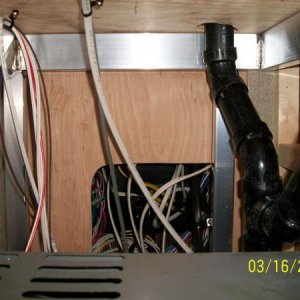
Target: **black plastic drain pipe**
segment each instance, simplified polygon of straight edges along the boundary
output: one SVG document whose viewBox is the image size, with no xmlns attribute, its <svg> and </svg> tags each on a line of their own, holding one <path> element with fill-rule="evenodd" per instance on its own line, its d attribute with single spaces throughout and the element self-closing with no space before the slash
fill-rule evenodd
<svg viewBox="0 0 300 300">
<path fill-rule="evenodd" d="M 230 25 L 209 23 L 204 25 L 206 45 L 203 55 L 207 70 L 207 75 L 212 95 L 221 113 L 230 135 L 233 146 L 239 156 L 244 169 L 243 186 L 243 191 L 245 195 L 246 233 L 243 239 L 244 251 L 265 251 L 280 250 L 283 242 L 294 242 L 300 240 L 300 167 L 295 171 L 283 192 L 279 170 L 277 154 L 272 141 L 272 135 L 266 124 L 261 120 L 248 95 L 248 88 L 238 73 L 235 63 L 237 56 L 234 44 L 234 28 Z"/>
</svg>

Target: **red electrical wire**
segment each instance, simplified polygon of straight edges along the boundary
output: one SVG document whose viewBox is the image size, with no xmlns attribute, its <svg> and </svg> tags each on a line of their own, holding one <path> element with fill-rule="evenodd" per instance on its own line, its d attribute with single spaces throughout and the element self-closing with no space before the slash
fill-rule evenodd
<svg viewBox="0 0 300 300">
<path fill-rule="evenodd" d="M 45 201 L 45 196 L 46 186 L 45 181 L 46 183 L 45 176 L 45 168 L 46 170 L 45 160 L 44 145 L 43 140 L 41 135 L 41 152 L 42 156 L 43 176 L 43 183 L 42 192 L 39 204 L 38 209 L 33 226 L 31 232 L 31 233 L 26 246 L 25 251 L 26 252 L 30 251 L 32 246 L 33 241 L 37 231 L 38 226 L 40 222 L 42 211 Z"/>
<path fill-rule="evenodd" d="M 39 201 L 38 209 L 36 215 L 31 232 L 25 249 L 25 253 L 31 250 L 32 244 L 35 236 L 37 232 L 38 226 L 40 223 L 42 212 L 46 198 L 45 196 L 46 190 L 46 177 L 45 179 L 46 170 L 45 153 L 43 137 L 42 132 L 40 132 L 40 145 L 36 145 L 41 147 L 42 170 L 42 190 L 41 195 Z M 34 95 L 34 100 L 36 102 L 31 104 L 36 106 L 37 102 L 37 82 L 38 78 L 36 79 L 33 70 L 33 65 L 29 54 L 30 48 L 27 44 L 27 40 L 23 37 L 23 34 L 19 32 L 20 35 L 25 46 L 26 56 L 27 54 L 29 65 L 29 71 L 31 76 Z"/>
<path fill-rule="evenodd" d="M 105 207 L 103 203 L 102 204 L 102 222 L 103 222 L 100 234 L 99 238 L 100 236 L 101 238 L 104 234 L 106 229 L 107 221 L 105 211 Z"/>
</svg>

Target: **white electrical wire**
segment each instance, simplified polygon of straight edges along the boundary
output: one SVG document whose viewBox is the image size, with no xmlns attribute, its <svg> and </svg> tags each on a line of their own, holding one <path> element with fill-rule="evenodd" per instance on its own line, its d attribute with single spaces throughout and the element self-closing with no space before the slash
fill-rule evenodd
<svg viewBox="0 0 300 300">
<path fill-rule="evenodd" d="M 120 248 L 111 248 L 113 245 L 112 244 L 116 242 L 115 237 L 113 234 L 109 233 L 99 238 L 99 239 L 92 248 L 92 252 L 94 253 L 98 253 L 99 251 L 104 254 L 118 252 Z M 161 252 L 160 251 L 159 246 L 153 241 L 151 237 L 147 236 L 146 236 L 144 240 L 144 243 L 148 246 L 152 247 L 155 251 L 157 253 Z M 126 231 L 128 245 L 133 245 L 135 241 L 131 231 Z M 105 250 L 107 247 L 109 247 L 109 249 Z M 103 247 L 103 249 L 100 248 Z"/>
<path fill-rule="evenodd" d="M 161 211 L 163 211 L 166 205 L 170 195 L 172 193 L 173 189 L 172 185 L 170 188 L 168 188 L 164 195 L 164 196 L 161 203 L 159 207 Z M 179 164 L 181 165 L 177 165 L 173 174 L 171 180 L 175 180 L 173 179 L 178 178 L 180 173 L 181 173 L 183 166 L 183 165 Z"/>
<path fill-rule="evenodd" d="M 17 137 L 17 138 L 21 151 L 25 166 L 25 168 L 29 178 L 30 184 L 32 188 L 35 199 L 38 204 L 39 201 L 39 195 L 35 181 L 31 170 L 30 165 L 26 151 L 22 135 L 20 125 L 18 119 L 16 110 L 13 99 L 13 94 L 11 85 L 9 83 L 9 78 L 7 70 L 6 61 L 4 53 L 1 53 L 1 58 L 2 70 L 4 82 L 5 89 L 7 94 L 8 101 L 12 117 L 13 123 Z"/>
<path fill-rule="evenodd" d="M 172 194 L 167 211 L 166 217 L 169 222 L 170 220 L 170 218 L 171 208 L 175 199 L 177 184 L 179 183 L 176 183 L 173 187 Z M 164 227 L 162 238 L 162 253 L 165 253 L 166 241 L 166 230 Z M 183 165 L 180 169 L 181 175 L 184 175 L 184 168 Z"/>
<path fill-rule="evenodd" d="M 110 180 L 108 180 L 106 191 L 107 191 L 107 206 L 110 219 L 114 233 L 115 236 L 117 241 L 120 248 L 121 249 L 123 249 L 123 247 L 121 239 L 116 227 L 116 224 L 115 224 L 111 208 L 110 195 Z"/>
<path fill-rule="evenodd" d="M 34 54 L 33 54 L 30 46 L 28 44 L 27 48 L 29 57 L 33 67 L 33 74 L 35 78 L 36 94 L 36 109 L 35 107 L 36 113 L 36 166 L 38 173 L 37 177 L 39 194 L 40 198 L 42 197 L 43 189 L 43 184 L 46 180 L 46 174 L 44 173 L 43 166 L 41 150 L 41 145 L 42 141 L 41 139 L 42 135 L 41 126 L 41 92 L 38 71 L 37 73 L 38 67 Z M 49 229 L 46 208 L 44 205 L 41 217 L 41 225 L 43 234 L 42 235 L 44 241 L 47 245 L 46 248 L 51 252 L 51 246 Z M 16 33 L 17 31 L 14 27 L 12 32 Z M 26 44 L 27 42 L 24 40 Z"/>
<path fill-rule="evenodd" d="M 84 24 L 87 48 L 90 65 L 94 81 L 95 86 L 100 104 L 103 110 L 108 124 L 115 141 L 134 179 L 140 188 L 142 192 L 146 198 L 149 204 L 162 223 L 184 251 L 188 253 L 192 253 L 191 249 L 189 248 L 170 224 L 162 213 L 157 205 L 154 200 L 153 200 L 149 191 L 145 185 L 132 160 L 128 153 L 121 137 L 118 131 L 107 104 L 106 101 L 101 79 L 100 77 L 99 70 L 97 55 L 96 50 L 95 40 L 91 15 L 89 15 L 91 11 L 91 5 L 89 0 L 82 0 L 82 10 L 85 15 L 84 20 Z"/>
<path fill-rule="evenodd" d="M 13 26 L 12 31 L 17 39 L 21 49 L 25 63 L 26 69 L 29 71 L 27 72 L 28 78 L 29 88 L 31 100 L 31 103 L 35 103 L 35 96 L 33 84 L 32 74 L 30 69 L 30 65 L 28 52 L 19 32 L 16 28 L 15 29 Z M 33 118 L 34 132 L 36 133 L 37 131 L 37 123 L 36 125 L 37 113 L 36 106 L 34 105 L 32 105 L 32 115 L 34 116 Z M 36 134 L 35 135 L 35 143 L 36 141 Z"/>
<path fill-rule="evenodd" d="M 152 195 L 152 199 L 154 200 L 161 195 L 161 194 L 174 185 L 185 180 L 200 174 L 206 171 L 212 167 L 213 166 L 209 165 L 205 167 L 190 174 L 189 174 L 175 178 L 165 184 L 161 187 Z M 148 205 L 150 204 L 146 204 L 143 210 L 140 220 L 140 224 L 139 228 L 140 238 L 141 240 L 143 237 L 143 225 L 146 214 L 150 206 Z"/>
<path fill-rule="evenodd" d="M 14 106 L 13 94 L 11 86 L 9 80 L 6 64 L 6 60 L 4 56 L 5 55 L 1 53 L 1 57 L 2 71 L 4 80 L 4 84 L 10 109 L 15 130 L 17 137 L 18 142 L 20 147 L 22 156 L 24 161 L 25 168 L 29 179 L 30 184 L 32 188 L 35 199 L 38 204 L 40 203 L 39 197 L 39 193 L 35 182 L 33 176 L 29 162 L 23 139 L 16 111 L 15 104 Z M 47 248 L 45 240 L 44 247 Z"/>
<path fill-rule="evenodd" d="M 143 232 L 143 226 L 146 214 L 150 206 L 147 203 L 145 206 L 146 209 L 143 210 L 140 220 L 139 229 L 139 237 L 141 241 L 144 239 Z M 172 191 L 173 187 L 171 185 L 166 191 L 163 198 L 159 208 L 161 211 L 162 213 Z M 173 180 L 178 177 L 181 171 L 182 167 L 182 165 L 177 165 L 173 174 L 171 180 Z M 145 250 L 144 245 L 141 245 L 142 254 L 143 253 L 145 253 Z M 154 201 L 157 199 L 152 196 L 152 198 Z"/>
<path fill-rule="evenodd" d="M 35 125 L 36 154 L 37 186 L 38 184 L 39 198 L 40 200 L 43 196 L 43 189 L 46 179 L 46 175 L 43 168 L 42 154 L 41 152 L 42 142 L 41 138 L 42 134 L 41 127 L 41 92 L 38 71 L 38 65 L 34 55 L 30 46 L 27 41 L 14 26 L 12 30 L 16 37 L 21 47 L 22 52 L 25 59 L 25 63 L 27 62 L 26 69 L 27 67 L 29 78 L 29 85 L 33 88 L 30 90 L 32 109 L 33 113 L 36 112 L 36 115 L 33 115 L 33 121 Z M 42 211 L 41 218 L 41 224 L 43 243 L 45 245 L 46 251 L 51 251 L 51 246 L 49 229 L 46 210 L 46 206 L 44 206 Z"/>
<path fill-rule="evenodd" d="M 39 83 L 39 78 L 37 72 L 37 63 L 29 45 L 14 26 L 12 30 L 16 37 L 20 45 L 24 57 L 25 63 L 28 73 L 29 83 L 33 115 L 33 119 L 35 134 L 36 148 L 37 150 L 36 163 L 38 186 L 36 185 L 29 162 L 20 127 L 14 103 L 13 95 L 11 86 L 8 75 L 5 56 L 3 47 L 1 50 L 1 59 L 5 88 L 7 95 L 8 101 L 12 116 L 13 122 L 25 167 L 34 196 L 38 206 L 37 216 L 41 214 L 41 222 L 43 243 L 45 251 L 51 251 L 50 238 L 47 216 L 45 208 L 41 200 L 45 195 L 43 195 L 43 187 L 46 179 L 42 160 L 41 145 L 41 132 L 40 128 L 41 104 L 41 95 Z M 31 234 L 27 245 L 31 244 L 34 236 Z M 37 226 L 38 219 L 35 219 L 33 229 Z M 35 81 L 36 94 L 34 91 L 33 82 Z"/>
<path fill-rule="evenodd" d="M 165 191 L 170 187 L 182 181 L 186 180 L 202 173 L 212 168 L 212 165 L 207 165 L 207 166 L 200 169 L 194 172 L 174 179 L 168 182 L 162 186 L 154 193 L 152 197 L 155 199 L 158 197 Z"/>
<path fill-rule="evenodd" d="M 135 223 L 132 209 L 131 200 L 131 194 L 132 176 L 130 176 L 128 177 L 127 188 L 127 203 L 128 207 L 129 215 L 133 230 L 134 235 L 138 244 L 140 248 L 142 248 L 141 241 L 139 238 L 138 232 Z"/>
</svg>

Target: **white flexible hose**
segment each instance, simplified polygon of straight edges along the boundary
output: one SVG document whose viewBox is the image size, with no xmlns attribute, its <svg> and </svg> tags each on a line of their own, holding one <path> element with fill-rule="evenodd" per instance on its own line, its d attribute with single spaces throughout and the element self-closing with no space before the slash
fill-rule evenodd
<svg viewBox="0 0 300 300">
<path fill-rule="evenodd" d="M 183 250 L 188 253 L 192 253 L 191 249 L 189 248 L 170 224 L 162 213 L 157 205 L 154 200 L 153 200 L 149 191 L 145 185 L 132 160 L 128 153 L 121 137 L 117 129 L 107 104 L 100 76 L 95 42 L 92 20 L 91 16 L 85 16 L 84 19 L 84 24 L 86 40 L 90 65 L 98 98 L 115 141 L 132 175 L 148 202 L 151 207 L 160 220 Z M 84 14 L 87 15 L 91 12 L 91 5 L 89 0 L 82 0 L 82 9 Z"/>
</svg>

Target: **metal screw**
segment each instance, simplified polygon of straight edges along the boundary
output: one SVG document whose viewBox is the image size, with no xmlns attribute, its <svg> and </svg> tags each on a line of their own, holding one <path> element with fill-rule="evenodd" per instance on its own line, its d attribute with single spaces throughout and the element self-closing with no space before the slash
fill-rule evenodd
<svg viewBox="0 0 300 300">
<path fill-rule="evenodd" d="M 213 218 L 208 218 L 207 217 L 206 222 L 207 227 L 212 227 L 213 225 Z"/>
<path fill-rule="evenodd" d="M 16 19 L 19 14 L 19 11 L 17 10 L 13 10 L 11 14 L 10 13 L 10 18 L 14 20 Z"/>
<path fill-rule="evenodd" d="M 100 7 L 103 6 L 104 0 L 91 0 L 91 4 L 92 6 L 96 6 Z"/>
</svg>

